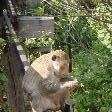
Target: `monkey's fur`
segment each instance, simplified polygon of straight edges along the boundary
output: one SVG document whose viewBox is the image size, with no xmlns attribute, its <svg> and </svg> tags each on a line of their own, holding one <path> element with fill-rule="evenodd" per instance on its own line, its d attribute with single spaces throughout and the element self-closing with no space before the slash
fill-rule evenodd
<svg viewBox="0 0 112 112">
<path fill-rule="evenodd" d="M 68 98 L 69 94 L 69 90 L 74 88 L 78 85 L 77 81 L 71 80 L 71 79 L 68 74 L 69 74 L 69 58 L 67 54 L 64 51 L 59 50 L 53 51 L 47 54 L 45 54 L 41 56 L 34 61 L 26 72 L 24 77 L 23 80 L 23 86 L 26 92 L 30 93 L 32 100 L 32 107 L 34 112 L 42 112 L 48 110 L 53 110 L 55 111 L 60 109 L 64 105 L 64 101 Z"/>
</svg>

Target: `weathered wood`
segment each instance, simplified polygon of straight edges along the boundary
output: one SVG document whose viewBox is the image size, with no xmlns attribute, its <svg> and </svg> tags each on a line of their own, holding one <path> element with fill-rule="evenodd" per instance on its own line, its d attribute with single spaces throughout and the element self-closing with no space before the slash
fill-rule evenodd
<svg viewBox="0 0 112 112">
<path fill-rule="evenodd" d="M 2 15 L 2 10 L 6 8 L 6 0 L 0 0 L 0 15 Z"/>
<path fill-rule="evenodd" d="M 7 59 L 7 67 L 6 65 L 7 71 L 6 69 L 7 73 L 8 79 L 7 85 L 8 87 L 7 91 L 8 89 L 8 100 L 11 107 L 11 112 L 25 112 L 24 103 L 23 93 L 22 84 L 22 78 L 24 74 L 24 68 L 20 58 L 18 54 L 17 48 L 15 43 L 10 43 L 9 45 Z"/>
<path fill-rule="evenodd" d="M 9 57 L 6 57 L 7 61 L 5 68 L 6 66 L 7 79 L 8 77 L 7 84 L 7 96 L 9 105 L 11 109 L 11 112 L 16 112 L 16 98 L 15 93 L 16 95 L 15 86 L 15 85 L 13 81 L 14 80 L 12 76 L 11 69 L 11 65 L 9 61 Z"/>
<path fill-rule="evenodd" d="M 21 16 L 19 17 L 18 18 L 18 24 L 19 22 L 18 30 L 19 28 L 18 32 L 18 36 L 22 37 L 23 38 L 41 38 L 39 37 L 49 38 L 47 37 L 53 38 L 54 36 L 54 17 L 47 17 L 31 16 Z"/>
<path fill-rule="evenodd" d="M 69 72 L 72 72 L 72 46 L 71 45 L 72 39 L 70 34 L 68 34 L 67 38 L 67 42 L 70 43 L 66 46 L 68 46 L 68 52 L 70 60 L 69 65 Z M 71 28 L 72 27 L 68 26 L 68 31 L 71 32 Z M 69 23 L 68 22 L 68 24 L 69 24 Z"/>
<path fill-rule="evenodd" d="M 2 36 L 3 23 L 4 19 L 3 16 L 0 16 L 0 36 Z"/>
<path fill-rule="evenodd" d="M 4 25 L 3 21 L 4 23 L 3 10 L 5 7 L 6 9 L 6 1 L 4 0 L 0 0 L 0 37 L 2 37 L 3 31 L 2 33 L 3 27 L 3 23 Z"/>
<path fill-rule="evenodd" d="M 50 52 L 51 50 L 51 46 L 44 46 L 38 47 L 39 46 L 30 48 L 30 51 L 33 51 L 31 50 L 38 52 L 47 53 L 45 52 Z"/>
<path fill-rule="evenodd" d="M 12 37 L 12 39 L 10 36 L 9 42 L 8 59 L 7 59 L 9 63 L 9 67 L 8 65 L 9 71 L 7 72 L 9 77 L 8 80 L 9 87 L 8 91 L 9 95 L 9 102 L 12 108 L 12 111 L 15 112 L 25 112 L 24 99 L 22 85 L 22 80 L 23 76 L 25 73 L 25 69 L 27 69 L 29 65 L 28 61 L 27 60 L 23 49 L 19 42 L 19 39 L 18 41 L 17 36 L 14 30 L 10 21 L 10 20 L 7 15 L 7 11 L 5 9 L 3 12 L 5 19 L 6 22 L 10 33 Z M 12 94 L 13 90 L 14 92 L 13 97 Z M 14 41 L 15 39 L 16 41 L 16 42 Z M 13 107 L 14 105 L 14 109 Z"/>
<path fill-rule="evenodd" d="M 5 19 L 7 25 L 10 33 L 12 37 L 10 37 L 10 42 L 15 43 L 16 44 L 16 48 L 19 56 L 20 56 L 20 59 L 23 64 L 23 67 L 26 71 L 29 66 L 30 65 L 27 59 L 24 51 L 18 39 L 15 31 L 14 32 L 14 28 L 13 28 L 11 23 L 10 20 L 7 15 L 7 11 L 5 9 L 3 12 Z"/>
</svg>

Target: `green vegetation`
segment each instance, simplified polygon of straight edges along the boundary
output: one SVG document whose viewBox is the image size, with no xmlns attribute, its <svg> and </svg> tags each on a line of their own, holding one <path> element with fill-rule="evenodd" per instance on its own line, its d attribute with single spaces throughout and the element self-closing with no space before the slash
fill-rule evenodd
<svg viewBox="0 0 112 112">
<path fill-rule="evenodd" d="M 47 4 L 50 5 L 49 12 L 50 13 L 54 15 L 56 19 L 56 37 L 61 46 L 61 41 L 67 43 L 67 37 L 69 36 L 71 37 L 72 57 L 73 69 L 73 73 L 74 77 L 77 77 L 81 84 L 81 86 L 80 90 L 76 93 L 72 94 L 72 96 L 76 101 L 76 107 L 78 112 L 108 112 L 111 107 L 112 109 L 112 22 L 111 24 L 112 16 L 111 12 L 112 10 L 112 4 L 102 0 L 102 1 L 85 0 L 80 2 L 77 0 L 76 1 L 70 0 L 61 0 L 63 1 L 57 0 L 51 0 L 50 2 L 46 1 Z M 67 49 L 66 45 L 62 48 Z"/>
<path fill-rule="evenodd" d="M 36 52 L 32 52 L 31 47 L 39 46 L 52 45 L 54 49 L 63 49 L 68 52 L 68 46 L 66 45 L 70 44 L 71 45 L 72 57 L 73 71 L 72 73 L 75 78 L 76 76 L 81 85 L 81 88 L 77 92 L 72 94 L 71 97 L 75 99 L 76 101 L 76 107 L 78 112 L 109 112 L 109 111 L 112 107 L 112 4 L 111 0 L 56 0 L 44 0 L 41 5 L 36 8 L 32 9 L 29 9 L 26 14 L 27 15 L 36 15 L 40 16 L 45 15 L 51 15 L 55 17 L 55 36 L 54 40 L 48 39 L 35 39 L 27 41 L 27 46 L 31 61 L 35 59 L 35 58 L 40 55 Z M 72 43 L 68 43 L 68 35 L 70 38 Z M 0 91 L 3 87 L 0 86 Z M 3 53 L 1 49 L 0 54 Z M 0 73 L 0 75 L 2 75 L 2 73 Z"/>
</svg>

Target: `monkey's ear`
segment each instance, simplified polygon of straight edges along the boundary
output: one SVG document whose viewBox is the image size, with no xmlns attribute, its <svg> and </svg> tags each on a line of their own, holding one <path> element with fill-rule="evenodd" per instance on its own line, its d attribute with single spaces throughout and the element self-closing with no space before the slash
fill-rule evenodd
<svg viewBox="0 0 112 112">
<path fill-rule="evenodd" d="M 53 61 L 56 61 L 57 56 L 55 55 L 53 55 L 52 58 Z"/>
</svg>

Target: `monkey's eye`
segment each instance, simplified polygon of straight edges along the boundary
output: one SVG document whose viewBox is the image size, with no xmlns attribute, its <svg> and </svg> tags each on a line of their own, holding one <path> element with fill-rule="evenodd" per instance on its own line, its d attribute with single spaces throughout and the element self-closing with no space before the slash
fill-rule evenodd
<svg viewBox="0 0 112 112">
<path fill-rule="evenodd" d="M 53 55 L 52 58 L 53 61 L 55 61 L 57 57 L 55 56 L 57 55 Z"/>
</svg>

